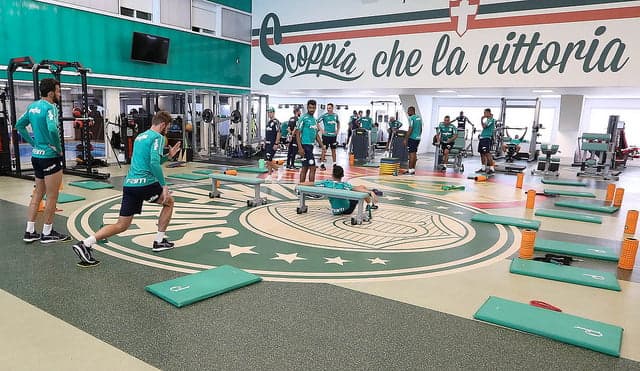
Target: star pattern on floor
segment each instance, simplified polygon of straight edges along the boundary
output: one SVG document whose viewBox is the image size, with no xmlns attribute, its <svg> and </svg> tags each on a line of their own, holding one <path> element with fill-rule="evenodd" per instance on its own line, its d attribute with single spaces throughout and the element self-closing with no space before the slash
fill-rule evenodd
<svg viewBox="0 0 640 371">
<path fill-rule="evenodd" d="M 240 246 L 232 244 L 229 244 L 229 247 L 225 249 L 218 249 L 217 251 L 223 252 L 227 252 L 233 257 L 243 254 L 260 254 L 257 252 L 251 250 L 257 246 Z"/>
<path fill-rule="evenodd" d="M 285 261 L 290 264 L 297 260 L 307 260 L 306 258 L 300 257 L 299 258 L 298 253 L 284 254 L 280 253 L 276 253 L 276 257 L 271 258 L 271 260 L 280 260 Z"/>
<path fill-rule="evenodd" d="M 448 210 L 449 208 L 450 207 L 442 206 L 438 206 L 437 209 L 444 210 Z"/>
<path fill-rule="evenodd" d="M 416 205 L 429 205 L 429 202 L 422 201 L 418 200 L 412 202 Z"/>
<path fill-rule="evenodd" d="M 453 214 L 458 215 L 462 215 L 465 213 L 460 211 L 456 211 L 454 212 L 453 213 Z"/>
<path fill-rule="evenodd" d="M 402 197 L 392 196 L 384 196 L 383 198 L 390 201 L 400 200 L 404 200 L 403 199 Z"/>
<path fill-rule="evenodd" d="M 324 259 L 326 259 L 325 264 L 337 264 L 342 266 L 347 262 L 351 262 L 350 260 L 342 259 L 339 255 L 338 257 L 330 258 L 325 257 Z"/>
<path fill-rule="evenodd" d="M 377 258 L 368 258 L 367 261 L 368 259 L 371 263 L 372 264 L 377 264 L 386 265 L 386 263 L 390 260 L 379 259 L 381 258 L 375 257 Z"/>
</svg>

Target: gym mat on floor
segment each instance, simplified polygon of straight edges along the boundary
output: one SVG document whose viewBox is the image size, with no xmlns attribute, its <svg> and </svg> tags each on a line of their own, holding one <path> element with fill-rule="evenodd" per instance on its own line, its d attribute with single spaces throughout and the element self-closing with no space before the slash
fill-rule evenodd
<svg viewBox="0 0 640 371">
<path fill-rule="evenodd" d="M 602 224 L 602 218 L 597 215 L 585 214 L 581 214 L 564 211 L 549 209 L 536 209 L 534 216 L 541 216 L 555 218 L 593 223 Z"/>
<path fill-rule="evenodd" d="M 268 169 L 264 168 L 252 167 L 238 167 L 237 170 L 239 172 L 261 173 L 265 173 L 268 172 Z"/>
<path fill-rule="evenodd" d="M 524 228 L 533 229 L 538 230 L 540 226 L 540 221 L 520 218 L 516 218 L 496 215 L 490 214 L 478 213 L 473 216 L 471 220 L 473 221 L 499 224 L 508 225 Z"/>
<path fill-rule="evenodd" d="M 554 206 L 559 206 L 564 207 L 585 210 L 606 213 L 611 214 L 619 210 L 619 207 L 604 205 L 599 205 L 591 203 L 582 202 L 574 201 L 556 201 Z"/>
<path fill-rule="evenodd" d="M 546 187 L 543 191 L 545 195 L 553 195 L 570 196 L 577 197 L 596 198 L 596 194 L 589 192 L 581 192 L 569 191 L 557 189 L 546 189 Z"/>
<path fill-rule="evenodd" d="M 59 204 L 72 202 L 84 200 L 86 199 L 85 197 L 71 194 L 63 193 L 59 193 L 58 196 L 57 203 Z M 46 194 L 42 199 L 46 200 Z"/>
<path fill-rule="evenodd" d="M 619 259 L 618 253 L 612 249 L 600 246 L 581 244 L 563 241 L 549 240 L 536 238 L 534 247 L 535 251 L 541 251 L 559 254 L 564 254 L 574 256 L 590 258 L 617 262 Z"/>
<path fill-rule="evenodd" d="M 195 180 L 193 181 L 208 179 L 208 175 L 195 174 L 183 173 L 180 173 L 176 174 L 172 174 L 167 176 L 167 177 L 179 179 L 188 180 Z"/>
<path fill-rule="evenodd" d="M 208 169 L 198 169 L 191 171 L 196 174 L 201 174 L 206 175 L 214 173 L 214 170 Z"/>
<path fill-rule="evenodd" d="M 145 290 L 172 304 L 177 307 L 181 307 L 252 284 L 261 281 L 261 277 L 255 275 L 231 266 L 224 265 L 219 267 L 146 286 Z"/>
<path fill-rule="evenodd" d="M 587 186 L 587 184 L 583 182 L 577 181 L 564 180 L 556 179 L 543 179 L 540 181 L 544 184 L 562 185 L 569 186 Z"/>
<path fill-rule="evenodd" d="M 613 273 L 571 266 L 562 265 L 532 260 L 528 260 L 516 258 L 511 262 L 510 269 L 511 273 L 575 284 L 606 289 L 616 291 L 622 291 L 616 277 Z"/>
<path fill-rule="evenodd" d="M 623 328 L 605 323 L 584 318 L 569 314 L 536 307 L 526 304 L 492 296 L 490 296 L 474 315 L 475 319 L 545 337 L 562 342 L 589 349 L 616 357 L 620 356 Z"/>
<path fill-rule="evenodd" d="M 112 188 L 114 188 L 114 186 L 108 183 L 96 181 L 73 181 L 75 182 L 70 182 L 69 185 L 87 189 L 94 190 Z"/>
</svg>

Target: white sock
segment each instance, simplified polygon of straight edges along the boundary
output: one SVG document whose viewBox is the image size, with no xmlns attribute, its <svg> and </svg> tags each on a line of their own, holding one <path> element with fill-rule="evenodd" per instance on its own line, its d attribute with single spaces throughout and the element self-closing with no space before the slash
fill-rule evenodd
<svg viewBox="0 0 640 371">
<path fill-rule="evenodd" d="M 28 221 L 27 224 L 26 228 L 26 232 L 33 233 L 35 232 L 35 222 Z"/>
<path fill-rule="evenodd" d="M 97 242 L 96 238 L 95 236 L 91 236 L 86 239 L 82 241 L 83 243 L 86 247 L 90 247 Z"/>
<path fill-rule="evenodd" d="M 486 166 L 484 165 L 482 165 L 482 170 L 486 170 Z"/>
<path fill-rule="evenodd" d="M 493 171 L 495 171 L 494 166 L 490 166 L 490 169 Z"/>
<path fill-rule="evenodd" d="M 165 238 L 165 232 L 162 232 L 158 231 L 156 236 L 155 241 L 159 243 Z"/>
<path fill-rule="evenodd" d="M 44 224 L 43 227 L 43 235 L 49 235 L 51 233 L 52 229 L 52 224 Z"/>
</svg>

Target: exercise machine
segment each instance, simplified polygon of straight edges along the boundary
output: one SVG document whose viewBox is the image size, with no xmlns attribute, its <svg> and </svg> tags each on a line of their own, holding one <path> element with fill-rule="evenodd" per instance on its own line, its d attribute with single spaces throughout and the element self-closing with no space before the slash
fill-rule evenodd
<svg viewBox="0 0 640 371">
<path fill-rule="evenodd" d="M 527 153 L 526 159 L 530 162 L 535 161 L 538 155 L 538 148 L 537 150 L 538 138 L 542 135 L 538 132 L 543 128 L 539 121 L 541 106 L 540 98 L 526 99 L 503 98 L 501 100 L 501 106 L 500 117 L 496 125 L 496 129 L 494 133 L 494 151 L 496 159 L 502 157 L 502 146 L 504 137 L 508 135 L 507 129 L 516 130 L 522 130 L 526 128 L 522 127 L 509 126 L 507 123 L 507 112 L 509 108 L 518 108 L 533 109 L 533 114 L 530 133 L 531 139 L 527 142 L 525 141 L 526 137 L 526 130 L 522 136 L 523 142 L 521 145 L 521 150 L 526 149 L 528 150 L 522 153 Z M 517 157 L 524 159 L 523 154 Z M 528 142 L 528 148 L 526 146 Z"/>
<path fill-rule="evenodd" d="M 461 173 L 464 172 L 464 166 L 463 161 L 465 149 L 465 139 L 464 135 L 459 135 L 464 132 L 461 129 L 458 136 L 455 140 L 452 147 L 449 151 L 448 162 L 443 164 L 443 158 L 444 154 L 441 146 L 439 142 L 432 142 L 437 148 L 435 152 L 434 171 L 439 171 L 441 166 L 445 166 L 447 168 L 452 168 L 456 171 Z"/>
<path fill-rule="evenodd" d="M 385 143 L 390 139 L 388 136 L 388 126 L 390 117 L 395 117 L 397 120 L 398 108 L 399 102 L 387 100 L 382 100 L 378 101 L 371 101 L 371 111 L 374 116 L 374 123 L 378 123 L 378 129 L 377 138 L 372 139 L 377 139 L 375 144 L 380 143 Z"/>
<path fill-rule="evenodd" d="M 545 176 L 553 175 L 554 176 L 558 176 L 559 174 L 560 158 L 553 156 L 559 152 L 559 145 L 551 144 L 553 145 L 546 144 L 542 144 L 541 149 L 542 155 L 538 157 L 537 167 L 531 170 L 531 175 L 537 174 L 541 174 Z"/>
<path fill-rule="evenodd" d="M 624 131 L 624 122 L 619 120 L 619 116 L 611 115 L 608 122 L 607 133 L 583 133 L 579 138 L 578 146 L 579 146 L 578 154 L 582 153 L 580 160 L 576 165 L 580 167 L 580 171 L 576 174 L 581 177 L 588 177 L 599 178 L 605 180 L 618 180 L 621 171 L 616 170 L 617 162 L 616 156 L 617 148 L 621 135 Z"/>
<path fill-rule="evenodd" d="M 408 168 L 408 151 L 407 146 L 403 143 L 407 135 L 407 131 L 403 130 L 398 130 L 392 133 L 390 140 L 389 157 L 399 159 L 400 167 L 405 169 Z"/>
<path fill-rule="evenodd" d="M 370 141 L 369 135 L 369 131 L 363 128 L 358 128 L 353 131 L 351 139 L 352 152 L 356 161 L 366 161 L 370 160 L 370 153 L 369 149 L 371 146 L 369 145 Z"/>
</svg>

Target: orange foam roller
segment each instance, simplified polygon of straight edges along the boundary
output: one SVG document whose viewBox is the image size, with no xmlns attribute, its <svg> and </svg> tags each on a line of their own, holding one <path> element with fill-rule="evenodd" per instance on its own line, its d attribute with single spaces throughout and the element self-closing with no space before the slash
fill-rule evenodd
<svg viewBox="0 0 640 371">
<path fill-rule="evenodd" d="M 618 267 L 622 269 L 631 270 L 634 268 L 638 247 L 638 240 L 634 238 L 627 238 L 622 242 L 622 246 L 618 263 Z"/>
<path fill-rule="evenodd" d="M 527 191 L 526 208 L 529 209 L 533 209 L 535 205 L 536 190 L 529 190 Z"/>
<path fill-rule="evenodd" d="M 234 169 L 232 169 L 224 171 L 224 174 L 227 175 L 232 175 L 234 176 L 238 174 L 238 171 Z"/>
<path fill-rule="evenodd" d="M 349 157 L 349 165 L 354 165 L 355 163 L 355 156 L 354 154 L 350 154 Z"/>
<path fill-rule="evenodd" d="M 622 203 L 624 194 L 624 188 L 617 188 L 615 191 L 613 203 L 613 206 L 620 207 Z"/>
<path fill-rule="evenodd" d="M 635 234 L 638 220 L 639 213 L 638 210 L 628 210 L 625 225 L 624 233 L 629 234 Z"/>
<path fill-rule="evenodd" d="M 609 183 L 607 187 L 606 198 L 605 196 L 605 201 L 609 203 L 613 201 L 616 188 L 615 184 L 611 183 Z"/>
<path fill-rule="evenodd" d="M 487 181 L 488 178 L 487 177 L 483 175 L 478 175 L 480 176 L 477 176 L 473 179 L 477 182 L 483 182 Z"/>
<path fill-rule="evenodd" d="M 522 230 L 522 235 L 520 248 L 519 253 L 519 258 L 524 259 L 532 259 L 533 257 L 536 234 L 535 230 L 527 230 Z"/>
<path fill-rule="evenodd" d="M 516 184 L 516 188 L 521 189 L 523 184 L 524 176 L 524 174 L 522 173 L 518 173 L 517 176 Z"/>
</svg>

